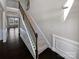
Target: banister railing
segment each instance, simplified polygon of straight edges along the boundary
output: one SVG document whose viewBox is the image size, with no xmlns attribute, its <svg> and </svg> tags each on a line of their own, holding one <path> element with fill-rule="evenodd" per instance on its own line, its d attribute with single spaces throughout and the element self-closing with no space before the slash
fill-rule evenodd
<svg viewBox="0 0 79 59">
<path fill-rule="evenodd" d="M 19 1 L 19 8 L 23 17 L 23 18 L 25 21 L 24 16 L 26 17 L 29 24 L 35 35 L 35 33 L 36 33 L 33 28 L 28 18 L 21 5 Z"/>
<path fill-rule="evenodd" d="M 38 35 L 35 31 L 30 22 L 28 17 L 27 16 L 20 3 L 19 1 L 19 8 L 21 13 L 26 26 L 29 32 L 30 36 L 32 39 L 31 39 L 33 44 L 34 41 L 35 48 L 37 49 L 35 49 L 36 55 L 36 59 L 38 59 L 38 48 L 37 43 Z"/>
<path fill-rule="evenodd" d="M 30 32 L 31 30 L 31 32 L 34 36 L 35 37 L 36 32 L 34 30 L 27 16 L 20 3 L 19 4 L 19 8 L 21 13 L 23 17 L 23 19 L 29 30 Z"/>
</svg>

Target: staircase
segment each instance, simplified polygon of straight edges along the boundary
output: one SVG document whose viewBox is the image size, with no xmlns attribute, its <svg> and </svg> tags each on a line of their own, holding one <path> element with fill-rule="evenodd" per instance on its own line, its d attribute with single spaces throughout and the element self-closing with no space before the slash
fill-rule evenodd
<svg viewBox="0 0 79 59">
<path fill-rule="evenodd" d="M 22 16 L 24 18 L 26 16 L 29 21 L 27 23 L 31 24 L 30 25 L 30 29 L 28 31 L 28 26 L 25 21 L 24 20 L 24 24 L 26 24 L 27 26 L 26 27 L 28 32 L 31 28 L 32 33 L 31 31 L 30 34 L 33 34 L 31 42 L 33 44 L 31 46 L 34 48 L 30 49 L 34 51 L 37 49 L 36 53 L 37 51 L 38 53 L 38 55 L 43 52 L 43 51 L 49 47 L 45 39 L 44 35 L 41 31 L 37 24 L 35 23 L 31 17 L 32 16 L 27 15 L 27 12 L 25 8 L 24 10 L 22 3 L 21 5 L 21 1 L 19 1 L 19 6 L 22 8 L 19 8 Z M 36 42 L 35 44 L 36 40 L 34 40 L 35 38 L 34 36 L 36 32 L 38 34 L 37 43 L 37 48 L 36 46 Z M 35 56 L 36 55 L 33 55 L 35 53 L 32 52 L 32 55 L 35 57 L 33 58 L 36 59 Z M 26 46 L 28 45 L 27 43 Z M 25 13 L 25 16 L 24 15 Z M 31 37 L 31 36 L 30 35 L 30 37 Z M 34 38 L 33 39 L 33 37 L 34 37 Z M 25 41 L 25 43 L 26 43 L 26 42 Z M 28 47 L 28 49 L 29 49 L 29 48 Z"/>
<path fill-rule="evenodd" d="M 32 27 L 31 24 L 30 24 L 28 19 L 25 13 L 24 12 L 23 7 L 22 9 L 21 4 L 19 8 L 20 10 L 20 18 L 21 16 L 20 21 L 20 35 L 23 41 L 27 47 L 34 58 L 35 59 L 36 59 L 36 51 L 35 53 L 36 49 L 36 41 L 35 32 Z"/>
<path fill-rule="evenodd" d="M 48 48 L 47 44 L 42 35 L 40 34 L 42 33 L 39 33 L 38 38 L 38 54 L 42 53 L 46 48 Z"/>
</svg>

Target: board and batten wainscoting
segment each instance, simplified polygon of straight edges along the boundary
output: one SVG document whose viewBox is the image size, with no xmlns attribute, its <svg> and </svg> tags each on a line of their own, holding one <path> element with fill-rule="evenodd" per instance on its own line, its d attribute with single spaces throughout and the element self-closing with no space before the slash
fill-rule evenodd
<svg viewBox="0 0 79 59">
<path fill-rule="evenodd" d="M 60 36 L 58 35 L 53 34 L 53 41 L 52 50 L 56 52 L 60 55 L 66 59 L 79 59 L 79 55 L 78 57 L 79 51 L 79 42 L 74 41 Z"/>
</svg>

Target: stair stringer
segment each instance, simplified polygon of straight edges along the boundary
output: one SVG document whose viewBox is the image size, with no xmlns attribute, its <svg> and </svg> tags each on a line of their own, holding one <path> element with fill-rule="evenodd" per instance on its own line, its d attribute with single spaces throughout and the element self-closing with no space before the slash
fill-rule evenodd
<svg viewBox="0 0 79 59">
<path fill-rule="evenodd" d="M 31 24 L 35 31 L 38 35 L 38 54 L 42 53 L 45 49 L 50 48 L 50 44 L 46 37 L 42 31 L 39 26 L 35 20 L 35 18 L 33 18 L 33 16 L 29 13 L 31 12 L 26 12 L 27 14 L 28 19 L 29 18 Z"/>
</svg>

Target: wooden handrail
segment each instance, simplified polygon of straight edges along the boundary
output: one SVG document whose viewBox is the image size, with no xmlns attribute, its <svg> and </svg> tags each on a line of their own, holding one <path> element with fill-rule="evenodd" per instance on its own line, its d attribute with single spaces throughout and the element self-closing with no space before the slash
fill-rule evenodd
<svg viewBox="0 0 79 59">
<path fill-rule="evenodd" d="M 38 59 L 38 42 L 37 38 L 38 40 L 38 35 L 33 28 L 30 22 L 28 17 L 27 16 L 20 3 L 19 1 L 19 8 L 21 13 L 24 19 L 24 14 L 26 16 L 27 20 L 28 21 L 31 28 L 33 32 L 36 39 L 36 51 L 35 49 L 36 53 L 36 59 Z"/>
<path fill-rule="evenodd" d="M 24 20 L 24 14 L 26 16 L 27 20 L 28 21 L 30 26 L 34 33 L 35 36 L 36 33 L 31 24 L 27 16 L 20 3 L 19 1 L 19 8 L 23 17 Z"/>
</svg>

